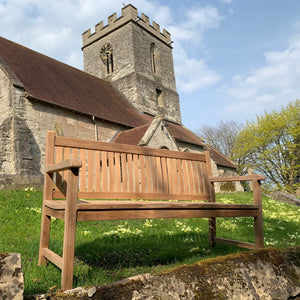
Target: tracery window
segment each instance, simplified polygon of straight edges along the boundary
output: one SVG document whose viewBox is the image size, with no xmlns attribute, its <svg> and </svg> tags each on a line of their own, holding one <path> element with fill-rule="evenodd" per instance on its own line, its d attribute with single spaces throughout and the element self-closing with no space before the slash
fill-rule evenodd
<svg viewBox="0 0 300 300">
<path fill-rule="evenodd" d="M 106 67 L 107 73 L 108 74 L 112 73 L 114 68 L 113 61 L 113 48 L 110 43 L 107 43 L 101 48 L 100 53 L 100 57 L 102 61 Z"/>
</svg>

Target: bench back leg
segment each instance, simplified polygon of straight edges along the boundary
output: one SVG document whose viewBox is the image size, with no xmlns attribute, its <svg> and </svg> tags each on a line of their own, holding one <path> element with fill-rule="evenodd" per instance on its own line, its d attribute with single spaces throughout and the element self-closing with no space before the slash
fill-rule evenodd
<svg viewBox="0 0 300 300">
<path fill-rule="evenodd" d="M 261 213 L 260 213 L 261 215 L 257 217 L 254 218 L 255 232 L 255 245 L 257 249 L 265 247 L 264 246 L 264 242 L 263 225 L 263 218 Z"/>
<path fill-rule="evenodd" d="M 72 169 L 68 171 L 67 192 L 66 197 L 65 220 L 64 234 L 63 253 L 63 260 L 62 275 L 61 282 L 62 290 L 72 289 L 73 277 L 74 261 L 75 241 L 77 210 L 78 182 L 78 169 Z"/>
<path fill-rule="evenodd" d="M 48 200 L 52 199 L 53 178 L 53 174 L 46 173 L 44 177 L 44 192 L 43 201 L 42 214 L 41 225 L 40 242 L 39 255 L 38 264 L 43 265 L 47 264 L 47 261 L 43 254 L 43 248 L 49 248 L 50 231 L 51 217 L 46 214 L 46 208 L 44 205 L 44 200 Z M 54 132 L 47 132 L 46 148 L 45 159 L 46 166 L 50 164 L 53 164 L 54 160 L 54 141 L 55 137 Z"/>
<path fill-rule="evenodd" d="M 261 185 L 260 181 L 256 180 L 258 181 L 253 181 L 253 203 L 257 205 L 258 205 L 259 209 L 258 216 L 254 218 L 255 234 L 255 246 L 258 250 L 258 248 L 263 248 L 264 246 L 264 237 L 263 224 L 262 205 L 262 196 Z"/>
<path fill-rule="evenodd" d="M 216 218 L 214 217 L 210 218 L 209 219 L 209 245 L 210 247 L 214 247 L 216 242 L 215 243 L 216 233 Z"/>
</svg>

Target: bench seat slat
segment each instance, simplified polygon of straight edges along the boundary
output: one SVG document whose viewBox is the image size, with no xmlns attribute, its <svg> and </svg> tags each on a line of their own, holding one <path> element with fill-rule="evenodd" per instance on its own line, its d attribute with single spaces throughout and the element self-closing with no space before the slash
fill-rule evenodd
<svg viewBox="0 0 300 300">
<path fill-rule="evenodd" d="M 250 204 L 230 204 L 201 202 L 197 202 L 175 201 L 134 201 L 118 200 L 120 201 L 112 200 L 79 200 L 77 203 L 77 210 L 95 210 L 100 209 L 107 210 L 140 209 L 189 209 L 226 210 L 258 210 L 258 206 Z M 65 208 L 65 200 L 45 200 L 45 205 L 50 208 L 60 210 Z"/>
<path fill-rule="evenodd" d="M 198 218 L 221 217 L 257 217 L 258 211 L 256 210 L 220 210 L 191 209 L 161 209 L 127 210 L 100 210 L 96 211 L 92 210 L 86 211 L 79 210 L 77 214 L 77 221 L 84 221 L 117 220 L 140 219 L 172 218 Z"/>
<path fill-rule="evenodd" d="M 258 208 L 252 205 L 234 205 L 226 205 L 226 208 L 223 204 L 215 203 L 190 203 L 166 202 L 164 206 L 161 202 L 154 202 L 150 201 L 144 204 L 140 201 L 86 201 L 89 203 L 79 203 L 77 213 L 77 221 L 89 221 L 112 220 L 140 219 L 169 218 L 192 218 L 215 217 L 257 217 L 259 213 Z M 51 215 L 55 215 L 59 218 L 64 219 L 64 203 L 56 203 L 54 206 L 53 203 L 49 203 L 53 208 L 47 207 Z M 183 206 L 179 204 L 184 204 Z"/>
</svg>

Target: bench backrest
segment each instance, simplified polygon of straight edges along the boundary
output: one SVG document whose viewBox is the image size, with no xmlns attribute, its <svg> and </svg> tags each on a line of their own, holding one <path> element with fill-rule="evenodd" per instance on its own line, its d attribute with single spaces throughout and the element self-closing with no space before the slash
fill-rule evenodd
<svg viewBox="0 0 300 300">
<path fill-rule="evenodd" d="M 201 200 L 206 201 L 210 199 L 209 184 L 208 177 L 211 173 L 210 156 L 209 152 L 199 153 L 192 153 L 149 148 L 137 146 L 91 141 L 57 136 L 51 131 L 47 133 L 46 165 L 58 163 L 66 159 L 81 159 L 82 165 L 79 175 L 79 198 L 98 199 L 150 199 L 173 200 Z M 54 175 L 55 189 L 53 193 L 53 198 L 65 198 L 64 186 L 67 179 L 67 171 Z"/>
</svg>

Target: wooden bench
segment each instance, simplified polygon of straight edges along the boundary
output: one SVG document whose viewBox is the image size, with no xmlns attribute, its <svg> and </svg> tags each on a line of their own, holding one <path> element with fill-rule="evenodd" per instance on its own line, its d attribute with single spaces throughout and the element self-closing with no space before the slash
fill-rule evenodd
<svg viewBox="0 0 300 300">
<path fill-rule="evenodd" d="M 209 218 L 209 242 L 212 247 L 217 242 L 229 244 L 252 249 L 263 247 L 263 225 L 260 181 L 266 178 L 260 175 L 253 175 L 225 178 L 211 177 L 212 172 L 209 152 L 201 153 L 190 153 L 110 143 L 98 142 L 57 136 L 51 130 L 47 134 L 45 165 L 44 192 L 39 257 L 39 264 L 43 265 L 50 261 L 62 270 L 62 279 L 61 284 L 63 290 L 72 288 L 76 221 L 136 219 L 165 218 Z M 255 229 L 255 243 L 240 242 L 216 237 L 216 217 L 253 217 Z M 253 191 L 253 204 L 224 204 L 215 202 L 214 182 L 239 181 L 252 181 Z M 50 229 L 51 216 L 65 221 L 64 226 L 63 256 L 61 257 L 49 249 Z M 155 201 L 133 201 L 143 199 Z"/>
</svg>

